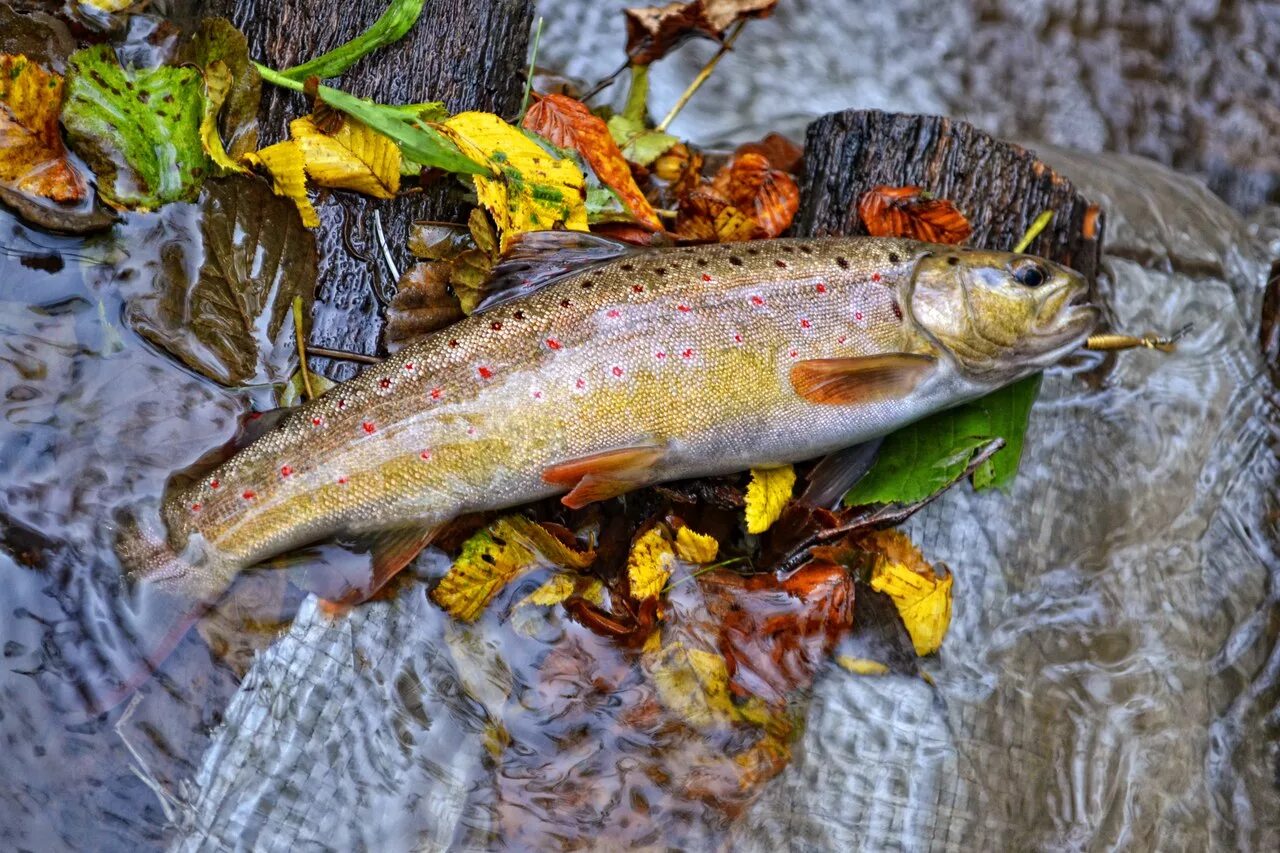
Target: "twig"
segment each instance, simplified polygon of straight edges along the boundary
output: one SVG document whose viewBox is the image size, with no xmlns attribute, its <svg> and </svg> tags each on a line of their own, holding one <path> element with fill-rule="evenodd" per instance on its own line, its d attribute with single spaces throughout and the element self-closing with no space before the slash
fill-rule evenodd
<svg viewBox="0 0 1280 853">
<path fill-rule="evenodd" d="M 400 273 L 392 257 L 382 224 L 379 210 L 375 209 L 373 213 L 374 228 L 375 234 L 383 254 L 384 261 L 388 267 L 393 279 L 398 281 L 400 277 Z"/>
<path fill-rule="evenodd" d="M 543 17 L 539 16 L 534 36 L 530 59 L 519 116 L 520 120 L 515 123 L 518 124 L 522 121 L 527 111 L 532 90 L 532 83 L 535 71 L 537 57 L 544 21 Z"/>
<path fill-rule="evenodd" d="M 744 18 L 738 21 L 717 52 L 700 71 L 667 114 L 655 128 L 656 132 L 665 132 L 667 128 L 691 98 L 709 77 L 720 60 L 731 48 L 733 44 L 744 28 L 746 22 Z"/>
<path fill-rule="evenodd" d="M 130 769 L 158 798 L 167 822 L 171 824 L 176 823 L 176 812 L 184 807 L 183 802 L 167 790 L 164 786 L 151 772 L 146 761 L 124 732 L 124 727 L 131 718 L 143 697 L 141 693 L 136 693 L 114 726 L 114 730 L 136 763 Z"/>
<path fill-rule="evenodd" d="M 1045 210 L 1038 215 L 1012 250 L 1013 253 L 1024 253 L 1032 242 L 1039 236 L 1052 220 L 1055 212 L 1051 210 Z"/>
<path fill-rule="evenodd" d="M 292 306 L 300 370 L 306 395 L 308 401 L 314 399 L 313 392 L 306 360 L 307 356 L 303 319 L 302 299 L 300 295 L 294 298 Z"/>
<path fill-rule="evenodd" d="M 789 571 L 798 567 L 810 549 L 824 542 L 853 533 L 869 529 L 877 529 L 894 526 L 902 523 L 963 480 L 969 477 L 1006 444 L 1003 438 L 995 438 L 971 458 L 963 473 L 949 484 L 921 500 L 907 504 L 889 504 L 873 510 L 868 509 L 840 525 L 814 533 L 795 547 L 779 565 L 779 571 Z"/>
<path fill-rule="evenodd" d="M 352 361 L 372 365 L 379 364 L 384 360 L 378 357 L 342 350 L 313 346 L 309 348 L 311 354 L 334 359 Z"/>
<path fill-rule="evenodd" d="M 599 81 L 589 90 L 578 99 L 585 103 L 605 88 L 613 83 L 631 64 L 631 55 L 629 54 L 625 60 L 615 70 Z"/>
</svg>

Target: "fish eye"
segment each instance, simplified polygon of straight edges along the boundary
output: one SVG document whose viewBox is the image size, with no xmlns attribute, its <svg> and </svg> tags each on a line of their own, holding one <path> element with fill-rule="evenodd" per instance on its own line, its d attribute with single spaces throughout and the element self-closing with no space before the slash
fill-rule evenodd
<svg viewBox="0 0 1280 853">
<path fill-rule="evenodd" d="M 1033 261 L 1025 261 L 1017 264 L 1013 271 L 1013 277 L 1019 284 L 1031 288 L 1039 287 L 1047 281 L 1049 277 L 1048 270 L 1040 263 Z"/>
</svg>

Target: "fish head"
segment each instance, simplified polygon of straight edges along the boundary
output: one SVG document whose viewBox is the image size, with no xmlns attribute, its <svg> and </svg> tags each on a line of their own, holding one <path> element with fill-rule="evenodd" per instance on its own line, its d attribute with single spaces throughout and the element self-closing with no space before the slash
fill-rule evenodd
<svg viewBox="0 0 1280 853">
<path fill-rule="evenodd" d="M 914 322 L 951 356 L 967 378 L 999 386 L 1053 364 L 1081 345 L 1096 325 L 1101 312 L 1088 302 L 1089 286 L 1082 274 L 1035 256 L 991 251 L 966 250 L 937 246 L 924 253 L 916 263 L 911 279 L 909 303 Z"/>
</svg>

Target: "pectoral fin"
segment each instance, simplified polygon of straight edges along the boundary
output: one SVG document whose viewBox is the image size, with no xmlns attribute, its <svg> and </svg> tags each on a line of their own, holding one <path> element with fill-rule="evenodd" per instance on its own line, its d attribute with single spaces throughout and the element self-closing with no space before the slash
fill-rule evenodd
<svg viewBox="0 0 1280 853">
<path fill-rule="evenodd" d="M 615 497 L 652 481 L 653 469 L 666 453 L 665 446 L 647 445 L 607 451 L 556 464 L 545 469 L 542 480 L 553 485 L 569 487 L 571 491 L 562 498 L 563 505 L 576 509 L 593 502 Z"/>
<path fill-rule="evenodd" d="M 842 358 L 804 360 L 793 366 L 790 375 L 793 388 L 799 396 L 812 403 L 835 405 L 898 399 L 906 396 L 936 368 L 936 359 L 931 356 L 905 353 L 891 353 L 882 355 Z"/>
</svg>

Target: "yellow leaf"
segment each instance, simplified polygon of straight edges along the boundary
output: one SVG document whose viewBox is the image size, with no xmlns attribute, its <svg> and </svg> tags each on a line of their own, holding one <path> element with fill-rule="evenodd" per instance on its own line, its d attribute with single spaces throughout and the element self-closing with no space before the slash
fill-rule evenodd
<svg viewBox="0 0 1280 853">
<path fill-rule="evenodd" d="M 752 469 L 750 482 L 745 496 L 747 527 L 748 533 L 757 534 L 765 532 L 779 517 L 785 505 L 790 498 L 796 477 L 791 464 L 779 467 L 764 469 Z"/>
<path fill-rule="evenodd" d="M 450 118 L 436 128 L 457 144 L 463 154 L 490 167 L 494 177 L 473 176 L 478 201 L 492 215 L 500 235 L 500 249 L 505 252 L 519 233 L 559 228 L 581 231 L 589 230 L 585 202 L 585 177 L 572 161 L 553 155 L 531 138 L 493 114 L 480 112 L 464 112 Z"/>
<path fill-rule="evenodd" d="M 683 560 L 694 563 L 709 563 L 715 560 L 718 553 L 719 542 L 712 536 L 699 533 L 686 526 L 682 526 L 676 531 L 675 549 L 678 556 Z"/>
<path fill-rule="evenodd" d="M 205 90 L 204 109 L 200 126 L 200 136 L 205 151 L 218 169 L 220 174 L 244 173 L 249 170 L 229 156 L 219 135 L 217 117 L 232 85 L 232 76 L 227 64 L 221 60 L 215 60 L 206 67 L 204 76 Z"/>
<path fill-rule="evenodd" d="M 729 691 L 729 676 L 724 659 L 717 653 L 689 647 L 678 640 L 645 656 L 645 665 L 661 703 L 695 728 L 728 724 L 737 720 L 738 716 Z"/>
<path fill-rule="evenodd" d="M 594 551 L 579 552 L 572 550 L 540 525 L 522 516 L 512 515 L 502 517 L 468 539 L 452 566 L 431 594 L 433 600 L 454 617 L 464 621 L 474 621 L 496 594 L 510 581 L 540 564 L 540 559 L 561 568 L 584 569 L 594 558 Z"/>
<path fill-rule="evenodd" d="M 391 138 L 375 131 L 356 119 L 347 116 L 337 132 L 331 135 L 324 134 L 308 116 L 290 122 L 290 134 L 302 152 L 307 173 L 316 184 L 330 188 L 350 190 L 379 198 L 392 198 L 399 190 L 401 158 L 400 149 Z"/>
<path fill-rule="evenodd" d="M 878 558 L 872 571 L 871 588 L 891 596 L 919 656 L 928 655 L 938 650 L 949 626 L 951 614 L 953 576 L 947 571 L 941 578 L 935 570 L 921 559 L 915 567 L 882 555 Z"/>
<path fill-rule="evenodd" d="M 632 596 L 638 600 L 658 596 L 669 580 L 675 556 L 670 538 L 664 525 L 658 524 L 638 538 L 632 545 L 627 561 L 628 576 Z"/>
<path fill-rule="evenodd" d="M 306 193 L 304 166 L 301 152 L 293 141 L 284 141 L 252 153 L 246 154 L 242 159 L 248 166 L 265 168 L 272 177 L 274 192 L 293 201 L 297 207 L 304 225 L 310 228 L 319 226 L 319 218 Z"/>
<path fill-rule="evenodd" d="M 23 55 L 0 54 L 0 182 L 20 192 L 64 203 L 81 201 L 89 193 L 86 183 L 69 161 L 59 126 L 59 112 L 63 97 L 63 78 L 45 69 Z"/>
<path fill-rule="evenodd" d="M 81 6 L 88 6 L 105 12 L 112 13 L 123 11 L 131 6 L 138 4 L 140 0 L 80 0 Z"/>
<path fill-rule="evenodd" d="M 603 600 L 603 585 L 598 578 L 584 578 L 578 575 L 562 572 L 554 575 L 539 587 L 516 604 L 516 608 L 528 606 L 538 606 L 549 607 L 561 603 L 574 594 L 578 595 L 594 604 L 600 605 Z"/>
<path fill-rule="evenodd" d="M 854 674 L 869 676 L 886 674 L 890 671 L 887 665 L 873 660 L 862 658 L 857 658 L 847 655 L 840 655 L 835 659 L 841 667 Z"/>
</svg>

